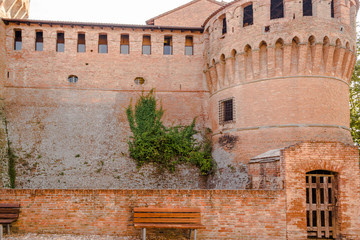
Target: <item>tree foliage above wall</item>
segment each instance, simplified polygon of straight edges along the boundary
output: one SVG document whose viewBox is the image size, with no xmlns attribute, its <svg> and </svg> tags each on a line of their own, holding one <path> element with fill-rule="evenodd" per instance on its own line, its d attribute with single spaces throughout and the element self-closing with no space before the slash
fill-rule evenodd
<svg viewBox="0 0 360 240">
<path fill-rule="evenodd" d="M 203 175 L 207 175 L 213 172 L 216 167 L 211 155 L 211 141 L 206 138 L 201 144 L 193 136 L 198 133 L 195 129 L 195 118 L 191 125 L 181 126 L 173 126 L 168 128 L 164 126 L 161 120 L 164 112 L 161 106 L 158 110 L 154 91 L 152 90 L 146 95 L 142 94 L 136 102 L 134 109 L 131 103 L 126 110 L 128 121 L 133 135 L 128 143 L 129 145 L 130 156 L 137 161 L 138 166 L 151 162 L 155 163 L 159 167 L 174 171 L 177 164 L 188 163 L 198 166 Z"/>
<path fill-rule="evenodd" d="M 358 60 L 355 65 L 355 68 L 352 77 L 352 81 L 350 85 L 350 118 L 351 116 L 350 122 L 350 126 L 353 139 L 355 143 L 359 146 L 360 146 L 360 61 Z M 358 38 L 357 45 L 357 49 L 359 53 L 360 47 L 360 42 Z"/>
</svg>

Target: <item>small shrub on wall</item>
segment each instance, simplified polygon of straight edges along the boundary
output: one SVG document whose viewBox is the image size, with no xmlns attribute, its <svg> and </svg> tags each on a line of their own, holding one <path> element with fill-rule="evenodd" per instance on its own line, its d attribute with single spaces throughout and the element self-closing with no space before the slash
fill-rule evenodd
<svg viewBox="0 0 360 240">
<path fill-rule="evenodd" d="M 180 126 L 165 127 L 161 121 L 164 111 L 161 107 L 157 109 L 157 105 L 154 91 L 152 89 L 147 95 L 142 94 L 136 102 L 134 110 L 131 103 L 126 110 L 127 117 L 129 122 L 130 128 L 133 134 L 128 143 L 131 157 L 136 160 L 139 167 L 146 163 L 153 162 L 159 167 L 167 169 L 174 172 L 177 164 L 187 163 L 196 165 L 200 170 L 203 175 L 207 175 L 213 172 L 215 168 L 215 163 L 211 155 L 211 141 L 205 137 L 204 141 L 200 143 L 193 136 L 198 133 L 195 129 L 195 118 L 190 125 Z"/>
</svg>

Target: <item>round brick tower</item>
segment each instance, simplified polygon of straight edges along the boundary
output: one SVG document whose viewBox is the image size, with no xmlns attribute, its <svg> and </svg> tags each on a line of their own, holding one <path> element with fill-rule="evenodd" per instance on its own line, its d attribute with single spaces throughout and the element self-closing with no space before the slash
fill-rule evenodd
<svg viewBox="0 0 360 240">
<path fill-rule="evenodd" d="M 247 163 L 252 157 L 270 150 L 288 146 L 301 141 L 330 141 L 352 143 L 349 125 L 349 85 L 356 58 L 355 54 L 356 44 L 356 15 L 359 5 L 358 0 L 329 0 L 317 1 L 305 0 L 301 1 L 289 0 L 239 0 L 226 5 L 210 16 L 204 24 L 204 57 L 205 61 L 204 72 L 210 93 L 209 102 L 210 125 L 213 131 L 215 144 L 227 139 L 235 141 L 234 147 L 226 149 L 234 153 L 237 162 Z"/>
</svg>

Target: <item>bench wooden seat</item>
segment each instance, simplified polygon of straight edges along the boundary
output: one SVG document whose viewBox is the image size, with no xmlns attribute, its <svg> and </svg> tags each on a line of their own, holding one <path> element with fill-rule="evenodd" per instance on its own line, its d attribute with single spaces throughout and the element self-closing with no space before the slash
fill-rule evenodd
<svg viewBox="0 0 360 240">
<path fill-rule="evenodd" d="M 7 227 L 7 232 L 9 235 L 10 231 L 10 224 L 14 222 L 18 219 L 20 210 L 20 204 L 16 203 L 1 203 L 0 206 L 0 240 L 2 239 L 3 229 L 3 225 L 6 225 Z"/>
<path fill-rule="evenodd" d="M 142 228 L 142 234 L 143 240 L 146 240 L 146 228 L 162 228 L 185 229 L 190 229 L 190 238 L 192 230 L 194 230 L 194 239 L 196 239 L 196 230 L 205 228 L 205 226 L 201 224 L 201 212 L 199 208 L 134 208 L 134 228 Z"/>
</svg>

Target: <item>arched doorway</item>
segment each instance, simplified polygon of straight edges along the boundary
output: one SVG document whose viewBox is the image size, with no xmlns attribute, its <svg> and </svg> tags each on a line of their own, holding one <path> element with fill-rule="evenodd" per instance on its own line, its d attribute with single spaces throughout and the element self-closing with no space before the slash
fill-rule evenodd
<svg viewBox="0 0 360 240">
<path fill-rule="evenodd" d="M 323 170 L 317 170 L 306 173 L 306 195 L 307 217 L 307 230 L 309 239 L 336 239 L 336 213 L 337 193 L 337 189 L 336 174 L 332 172 Z"/>
</svg>

